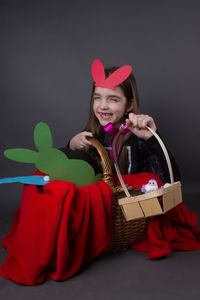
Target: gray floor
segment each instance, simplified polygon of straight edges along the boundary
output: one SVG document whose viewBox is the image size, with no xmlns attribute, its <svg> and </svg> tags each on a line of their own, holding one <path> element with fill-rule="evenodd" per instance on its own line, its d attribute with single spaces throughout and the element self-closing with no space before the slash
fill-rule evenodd
<svg viewBox="0 0 200 300">
<path fill-rule="evenodd" d="M 100 257 L 91 263 L 72 278 L 63 282 L 57 282 L 47 279 L 42 285 L 34 287 L 28 286 L 22 286 L 0 277 L 0 299 L 13 299 L 18 300 L 29 299 L 75 299 L 79 300 L 88 299 L 134 299 L 138 300 L 143 299 L 200 299 L 200 250 L 185 252 L 174 252 L 165 258 L 152 261 L 149 260 L 146 253 L 137 252 L 131 249 L 114 255 L 108 255 Z M 189 210 L 196 211 L 199 217 L 200 205 L 200 194 L 184 195 L 186 206 L 187 204 Z M 8 214 L 3 217 L 0 222 L 0 239 L 8 232 L 12 221 L 11 219 L 12 211 L 7 219 Z M 7 254 L 5 250 L 0 247 L 0 263 L 2 263 Z"/>
</svg>

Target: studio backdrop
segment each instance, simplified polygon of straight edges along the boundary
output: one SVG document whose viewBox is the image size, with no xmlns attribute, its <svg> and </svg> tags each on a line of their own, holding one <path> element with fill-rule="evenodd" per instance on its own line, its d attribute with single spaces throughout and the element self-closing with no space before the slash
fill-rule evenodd
<svg viewBox="0 0 200 300">
<path fill-rule="evenodd" d="M 104 1 L 50 1 L 0 0 L 0 99 L 1 103 L 0 118 L 0 144 L 1 148 L 0 157 L 0 178 L 12 176 L 28 175 L 34 171 L 34 165 L 18 163 L 7 159 L 3 156 L 3 151 L 8 148 L 24 147 L 35 150 L 33 138 L 33 130 L 38 121 L 45 121 L 50 127 L 53 135 L 54 147 L 64 146 L 72 136 L 82 130 L 88 118 L 90 95 L 92 87 L 91 63 L 97 58 L 101 60 L 105 66 L 113 66 L 131 65 L 138 84 L 140 103 L 140 113 L 151 115 L 155 120 L 159 131 L 164 141 L 176 158 L 182 174 L 183 189 L 185 193 L 198 191 L 199 179 L 200 146 L 199 139 L 200 135 L 199 116 L 200 107 L 199 92 L 200 65 L 199 61 L 200 45 L 199 31 L 200 25 L 200 5 L 198 1 Z M 20 201 L 22 186 L 18 184 L 0 185 L 1 200 L 0 204 L 1 212 L 4 216 L 20 205 Z"/>
</svg>

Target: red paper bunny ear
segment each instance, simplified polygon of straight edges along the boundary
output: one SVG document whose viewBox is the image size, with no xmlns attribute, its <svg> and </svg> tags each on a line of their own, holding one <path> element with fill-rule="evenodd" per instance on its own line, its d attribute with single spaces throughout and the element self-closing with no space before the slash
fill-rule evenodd
<svg viewBox="0 0 200 300">
<path fill-rule="evenodd" d="M 95 86 L 106 88 L 114 90 L 114 87 L 118 85 L 128 78 L 132 71 L 132 67 L 128 65 L 122 67 L 113 72 L 109 77 L 110 78 L 105 79 L 105 74 L 104 67 L 100 60 L 97 60 L 97 59 L 93 62 L 92 67 L 92 72 L 93 78 L 95 82 Z"/>
<path fill-rule="evenodd" d="M 105 74 L 104 67 L 100 60 L 97 59 L 93 62 L 92 67 L 92 72 L 93 78 L 96 84 L 98 82 L 99 84 L 103 84 L 105 81 Z"/>
</svg>

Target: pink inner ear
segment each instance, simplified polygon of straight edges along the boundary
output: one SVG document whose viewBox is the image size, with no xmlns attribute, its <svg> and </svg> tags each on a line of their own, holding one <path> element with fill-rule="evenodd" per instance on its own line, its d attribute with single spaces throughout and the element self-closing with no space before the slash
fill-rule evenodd
<svg viewBox="0 0 200 300">
<path fill-rule="evenodd" d="M 122 67 L 118 69 L 110 75 L 108 79 L 105 79 L 105 73 L 103 63 L 102 65 L 101 61 L 96 59 L 93 63 L 92 66 L 92 72 L 93 78 L 95 82 L 95 86 L 97 86 L 110 89 L 114 89 L 114 87 L 118 85 L 128 78 L 128 77 L 132 71 L 132 67 L 128 65 Z"/>
</svg>

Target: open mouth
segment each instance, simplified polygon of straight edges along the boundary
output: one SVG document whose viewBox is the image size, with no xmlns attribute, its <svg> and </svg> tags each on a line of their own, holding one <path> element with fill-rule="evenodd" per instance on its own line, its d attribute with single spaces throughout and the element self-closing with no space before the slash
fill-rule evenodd
<svg viewBox="0 0 200 300">
<path fill-rule="evenodd" d="M 112 115 L 112 113 L 103 113 L 99 112 L 100 117 L 104 120 L 108 120 L 111 119 Z"/>
</svg>

